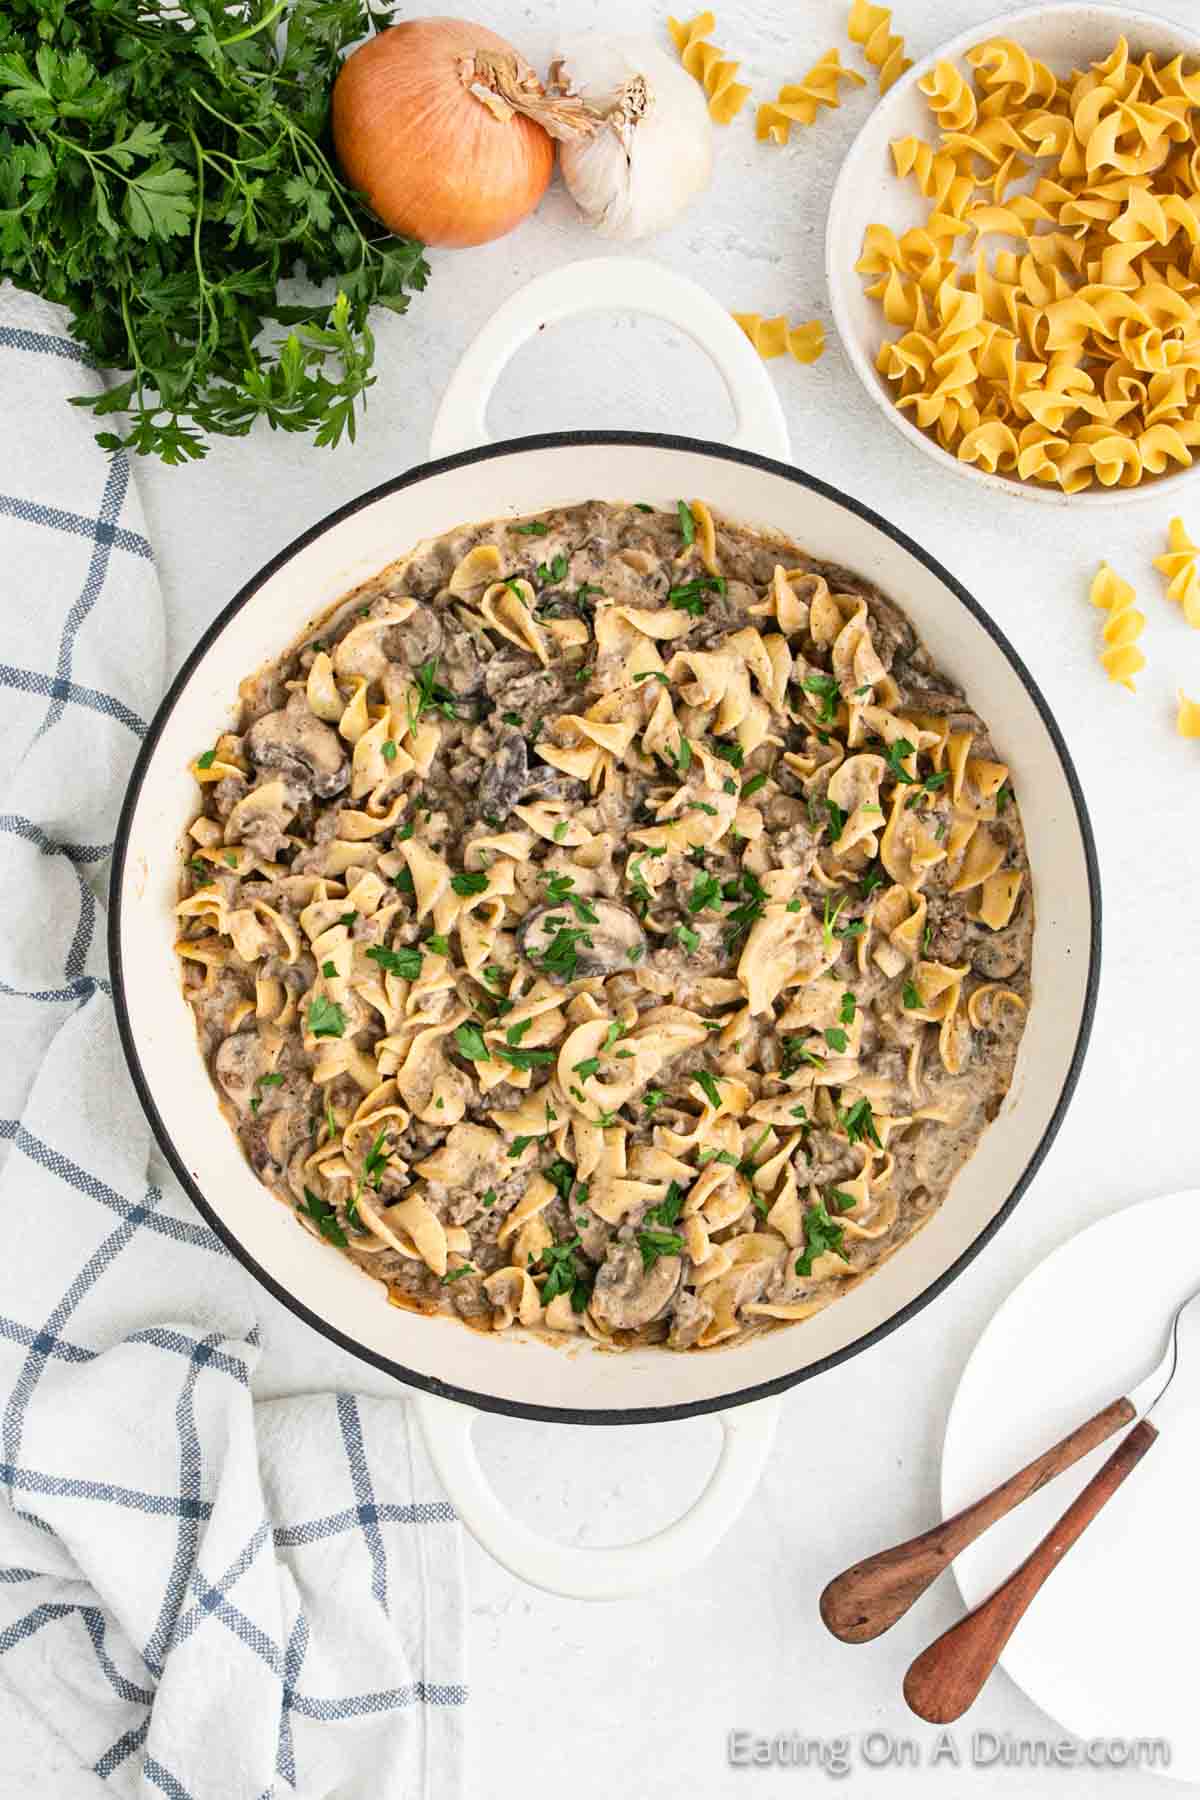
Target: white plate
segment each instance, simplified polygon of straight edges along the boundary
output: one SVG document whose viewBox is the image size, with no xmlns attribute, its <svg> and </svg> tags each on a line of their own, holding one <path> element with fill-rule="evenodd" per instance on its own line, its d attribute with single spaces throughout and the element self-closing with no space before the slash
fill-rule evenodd
<svg viewBox="0 0 1200 1800">
<path fill-rule="evenodd" d="M 1014 1633 L 1001 1661 L 1007 1672 L 1053 1719 L 1079 1738 L 1165 1738 L 1171 1747 L 1169 1774 L 1177 1780 L 1200 1781 L 1200 1720 L 1193 1604 L 1200 1583 L 1200 1367 L 1190 1372 L 1197 1400 L 1194 1428 L 1166 1431 L 1055 1571 Z M 997 1312 L 975 1348 L 958 1387 L 947 1428 L 942 1465 L 943 1515 L 959 1510 L 1142 1378 L 1162 1355 L 1172 1309 L 1200 1284 L 1200 1191 L 1189 1190 L 1126 1208 L 1070 1240 L 1035 1269 Z M 1023 1559 L 1114 1448 L 1115 1437 L 995 1526 L 956 1560 L 955 1571 L 967 1607 L 977 1606 Z"/>
</svg>

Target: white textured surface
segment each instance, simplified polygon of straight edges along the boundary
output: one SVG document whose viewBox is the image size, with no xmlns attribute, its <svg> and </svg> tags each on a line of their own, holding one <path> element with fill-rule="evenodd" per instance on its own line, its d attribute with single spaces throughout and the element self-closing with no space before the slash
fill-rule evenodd
<svg viewBox="0 0 1200 1800">
<path fill-rule="evenodd" d="M 567 1776 L 579 1800 L 628 1791 L 641 1797 L 812 1792 L 819 1775 L 728 1769 L 724 1733 L 731 1727 L 829 1736 L 878 1728 L 933 1741 L 905 1712 L 899 1685 L 911 1656 L 957 1615 L 949 1580 L 878 1644 L 849 1650 L 826 1636 L 815 1611 L 820 1587 L 843 1564 L 930 1523 L 938 1509 L 937 1461 L 946 1413 L 965 1357 L 991 1311 L 1038 1259 L 1082 1225 L 1129 1202 L 1200 1179 L 1194 1136 L 1195 1080 L 1190 1024 L 1200 982 L 1194 899 L 1200 750 L 1171 736 L 1176 680 L 1200 695 L 1200 636 L 1186 629 L 1149 564 L 1165 535 L 1168 507 L 1152 499 L 1104 519 L 973 493 L 884 429 L 833 341 L 816 367 L 774 364 L 799 464 L 870 504 L 934 551 L 992 612 L 1032 667 L 1072 744 L 1099 841 L 1106 913 L 1104 980 L 1091 1050 L 1075 1104 L 1035 1184 L 990 1248 L 922 1315 L 871 1353 L 793 1392 L 785 1402 L 775 1463 L 742 1523 L 699 1576 L 648 1598 L 596 1609 L 543 1597 L 472 1552 L 475 1791 L 507 1795 Z M 356 447 L 332 455 L 268 434 L 220 447 L 197 469 L 138 469 L 169 608 L 173 667 L 216 611 L 260 563 L 335 505 L 422 459 L 435 404 L 460 352 L 500 299 L 546 266 L 609 248 L 575 225 L 566 196 L 553 191 L 535 220 L 496 246 L 433 258 L 433 283 L 406 320 L 379 320 L 379 384 Z M 840 157 L 871 102 L 871 85 L 782 151 L 755 143 L 748 113 L 720 134 L 711 199 L 647 251 L 701 280 L 727 306 L 803 318 L 825 313 L 821 268 L 825 205 Z M 501 1490 L 522 1516 L 573 1542 L 602 1542 L 645 1533 L 677 1512 L 702 1480 L 718 1438 L 711 1421 L 633 1431 L 566 1429 L 485 1417 L 478 1441 Z M 663 329 L 620 315 L 549 332 L 513 361 L 491 410 L 495 435 L 587 426 L 662 428 L 720 439 L 731 417 L 719 380 L 698 353 Z M 726 0 L 716 32 L 761 96 L 800 74 L 832 43 L 856 62 L 832 0 Z M 1099 616 L 1086 605 L 1086 584 L 1101 554 L 1142 589 L 1150 664 L 1136 699 L 1104 683 L 1093 658 Z M 843 1789 L 870 1800 L 921 1794 L 940 1775 L 945 1793 L 1091 1800 L 1097 1778 L 1085 1770 L 868 1771 L 858 1762 Z M 294 1391 L 336 1381 L 377 1390 L 387 1383 L 320 1342 L 262 1296 L 275 1388 Z M 23 1720 L 10 1720 L 0 1764 L 0 1792 L 73 1800 L 100 1788 L 62 1774 Z M 999 9 L 987 0 L 901 0 L 897 20 L 917 55 Z M 1001 1674 L 957 1735 L 968 1756 L 969 1726 L 1030 1736 L 1054 1735 L 1052 1725 Z M 515 0 L 495 0 L 486 17 L 540 64 L 553 47 L 554 15 Z M 650 17 L 630 0 L 562 0 L 562 25 L 642 29 Z M 1105 1771 L 1104 1786 L 1134 1800 L 1188 1791 L 1148 1775 Z M 1189 22 L 1187 0 L 1158 8 Z M 1200 528 L 1200 485 L 1189 523 Z"/>
</svg>

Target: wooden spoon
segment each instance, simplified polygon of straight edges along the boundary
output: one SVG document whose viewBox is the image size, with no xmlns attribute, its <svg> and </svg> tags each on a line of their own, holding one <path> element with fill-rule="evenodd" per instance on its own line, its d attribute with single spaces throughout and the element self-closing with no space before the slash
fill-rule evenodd
<svg viewBox="0 0 1200 1800">
<path fill-rule="evenodd" d="M 868 1642 L 895 1624 L 950 1562 L 989 1527 L 1120 1429 L 1146 1413 L 1163 1396 L 1175 1372 L 1183 1314 L 1200 1296 L 1200 1290 L 1181 1305 L 1170 1323 L 1166 1353 L 1153 1371 L 1126 1396 L 1111 1403 L 975 1503 L 922 1534 L 853 1565 L 829 1583 L 820 1598 L 821 1617 L 832 1634 L 848 1643 Z M 1189 1315 L 1200 1329 L 1200 1306 Z M 1195 1352 L 1200 1360 L 1200 1341 Z"/>
</svg>

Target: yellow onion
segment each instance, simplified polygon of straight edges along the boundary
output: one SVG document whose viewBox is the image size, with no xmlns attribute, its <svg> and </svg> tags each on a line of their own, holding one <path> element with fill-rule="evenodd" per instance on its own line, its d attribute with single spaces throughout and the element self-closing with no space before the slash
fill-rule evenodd
<svg viewBox="0 0 1200 1800">
<path fill-rule="evenodd" d="M 462 20 L 435 18 L 402 22 L 381 32 L 346 59 L 331 98 L 334 144 L 344 174 L 388 229 L 432 245 L 461 248 L 490 241 L 510 231 L 537 206 L 550 181 L 555 158 L 554 138 L 589 134 L 596 126 L 589 109 L 575 98 L 549 98 L 530 66 L 507 42 L 486 28 Z"/>
</svg>

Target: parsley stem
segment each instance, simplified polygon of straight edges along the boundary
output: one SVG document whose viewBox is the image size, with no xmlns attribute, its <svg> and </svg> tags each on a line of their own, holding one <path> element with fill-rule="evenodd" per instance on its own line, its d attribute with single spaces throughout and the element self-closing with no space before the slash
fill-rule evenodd
<svg viewBox="0 0 1200 1800">
<path fill-rule="evenodd" d="M 277 0 L 277 3 L 271 11 L 260 19 L 236 33 L 216 40 L 218 47 L 224 47 L 241 42 L 257 34 L 273 23 L 288 7 L 292 0 Z"/>
</svg>

